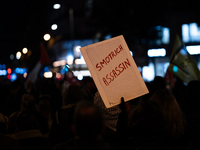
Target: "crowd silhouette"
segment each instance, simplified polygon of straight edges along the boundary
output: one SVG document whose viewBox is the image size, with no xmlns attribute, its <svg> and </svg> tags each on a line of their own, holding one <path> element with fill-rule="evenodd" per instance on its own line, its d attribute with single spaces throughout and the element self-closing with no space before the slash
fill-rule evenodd
<svg viewBox="0 0 200 150">
<path fill-rule="evenodd" d="M 78 150 L 82 149 L 95 150 L 119 150 L 123 149 L 138 150 L 193 150 L 200 149 L 199 139 L 200 141 L 200 111 L 199 107 L 200 101 L 200 81 L 195 80 L 190 82 L 186 85 L 177 77 L 176 82 L 172 88 L 168 90 L 163 77 L 156 76 L 152 82 L 145 82 L 148 89 L 149 93 L 126 102 L 121 97 L 121 104 L 110 108 L 106 108 L 100 94 L 97 89 L 93 80 L 91 77 L 86 77 L 77 85 L 73 85 L 67 84 L 67 86 L 61 81 L 50 79 L 40 79 L 35 82 L 24 82 L 16 79 L 13 83 L 8 80 L 1 80 L 0 85 L 0 150 L 34 150 L 38 149 L 49 150 Z"/>
</svg>

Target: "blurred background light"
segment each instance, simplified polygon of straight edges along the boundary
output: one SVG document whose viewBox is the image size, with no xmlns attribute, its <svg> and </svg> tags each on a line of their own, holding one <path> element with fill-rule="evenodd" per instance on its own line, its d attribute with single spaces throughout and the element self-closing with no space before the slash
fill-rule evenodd
<svg viewBox="0 0 200 150">
<path fill-rule="evenodd" d="M 76 46 L 75 49 L 77 52 L 81 52 L 80 51 L 81 46 Z"/>
<path fill-rule="evenodd" d="M 0 76 L 2 76 L 7 75 L 7 71 L 5 70 L 0 70 Z"/>
<path fill-rule="evenodd" d="M 186 46 L 186 48 L 190 55 L 196 55 L 200 54 L 200 45 L 194 45 L 192 46 Z"/>
<path fill-rule="evenodd" d="M 28 74 L 27 73 L 26 71 L 23 75 L 24 78 L 26 78 Z"/>
<path fill-rule="evenodd" d="M 66 64 L 66 60 L 60 60 L 59 62 L 60 66 L 65 66 Z"/>
<path fill-rule="evenodd" d="M 44 70 L 44 72 L 49 72 L 49 68 L 47 67 L 45 67 Z"/>
<path fill-rule="evenodd" d="M 26 47 L 22 49 L 23 54 L 27 54 L 28 50 Z"/>
<path fill-rule="evenodd" d="M 173 71 L 176 72 L 178 72 L 178 67 L 174 65 L 173 67 Z"/>
<path fill-rule="evenodd" d="M 11 68 L 8 68 L 7 71 L 8 74 L 11 74 L 12 72 Z"/>
<path fill-rule="evenodd" d="M 81 53 L 80 50 L 81 46 L 79 45 L 77 45 L 73 47 L 73 50 L 74 58 L 80 58 L 81 57 Z"/>
<path fill-rule="evenodd" d="M 21 52 L 18 51 L 16 54 L 16 59 L 18 59 L 18 61 L 21 57 Z"/>
<path fill-rule="evenodd" d="M 68 55 L 67 58 L 67 62 L 69 65 L 73 64 L 74 57 L 72 56 L 74 55 Z"/>
<path fill-rule="evenodd" d="M 43 37 L 45 41 L 51 40 L 49 39 L 51 38 L 50 34 L 45 34 Z"/>
<path fill-rule="evenodd" d="M 11 61 L 12 60 L 14 59 L 14 55 L 12 53 L 10 56 Z"/>
<path fill-rule="evenodd" d="M 56 73 L 56 78 L 59 80 L 61 80 L 61 74 L 60 73 Z"/>
<path fill-rule="evenodd" d="M 53 64 L 54 67 L 56 67 L 60 66 L 59 61 L 54 61 Z"/>
<path fill-rule="evenodd" d="M 182 27 L 182 38 L 183 42 L 187 42 L 186 43 L 190 41 L 189 34 L 189 25 L 187 24 L 183 24 Z"/>
<path fill-rule="evenodd" d="M 142 69 L 142 76 L 145 81 L 149 81 L 148 82 L 153 80 L 155 75 L 155 68 L 153 63 L 151 61 L 151 64 L 150 62 L 148 66 L 144 66 Z"/>
<path fill-rule="evenodd" d="M 5 70 L 6 69 L 6 65 L 4 63 L 2 66 L 1 64 L 1 68 Z"/>
<path fill-rule="evenodd" d="M 17 75 L 14 73 L 12 74 L 11 74 L 10 78 L 11 82 L 15 81 L 17 79 Z"/>
<path fill-rule="evenodd" d="M 170 40 L 170 29 L 169 28 L 163 27 L 162 30 L 162 43 L 167 44 L 169 44 Z"/>
<path fill-rule="evenodd" d="M 57 24 L 53 24 L 51 27 L 52 30 L 56 30 L 58 28 Z"/>
<path fill-rule="evenodd" d="M 75 64 L 86 64 L 84 59 L 82 58 L 80 59 L 75 59 Z"/>
<path fill-rule="evenodd" d="M 149 49 L 147 52 L 148 57 L 162 57 L 166 56 L 166 50 L 164 48 L 161 48 L 157 49 Z"/>
<path fill-rule="evenodd" d="M 65 74 L 65 69 L 61 69 L 60 72 L 61 74 Z"/>
<path fill-rule="evenodd" d="M 183 42 L 187 43 L 192 42 L 200 42 L 200 28 L 197 23 L 193 22 L 193 23 L 186 24 L 182 24 L 182 38 Z"/>
<path fill-rule="evenodd" d="M 11 74 L 7 75 L 7 79 L 11 80 L 9 79 L 11 79 L 11 75 L 9 75 Z"/>
<path fill-rule="evenodd" d="M 80 74 L 77 76 L 78 80 L 82 80 L 83 79 L 83 75 L 81 74 Z"/>
<path fill-rule="evenodd" d="M 53 7 L 55 9 L 60 9 L 61 5 L 59 4 L 54 4 Z"/>
<path fill-rule="evenodd" d="M 16 68 L 15 71 L 16 73 L 20 73 L 20 68 Z"/>
<path fill-rule="evenodd" d="M 53 74 L 53 73 L 49 71 L 50 72 L 44 72 L 44 77 L 47 78 L 52 78 Z"/>
<path fill-rule="evenodd" d="M 73 71 L 74 75 L 78 77 L 79 73 L 80 74 L 83 76 L 91 76 L 90 71 L 88 70 L 83 70 L 79 71 Z"/>
</svg>

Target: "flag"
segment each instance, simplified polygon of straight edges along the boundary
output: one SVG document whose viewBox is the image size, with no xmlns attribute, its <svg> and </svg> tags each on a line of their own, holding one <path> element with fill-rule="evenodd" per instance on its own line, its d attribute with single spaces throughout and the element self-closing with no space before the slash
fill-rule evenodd
<svg viewBox="0 0 200 150">
<path fill-rule="evenodd" d="M 164 78 L 166 85 L 167 89 L 171 90 L 174 86 L 175 82 L 173 74 L 173 71 L 169 70 L 169 66 L 168 68 L 164 77 Z"/>
<path fill-rule="evenodd" d="M 183 43 L 180 39 L 178 35 L 176 37 L 170 60 L 170 64 L 168 68 L 168 70 L 172 72 L 183 81 L 183 82 L 188 83 L 193 80 L 199 80 L 200 76 L 200 73 L 196 63 L 193 58 L 188 52 Z"/>
<path fill-rule="evenodd" d="M 50 64 L 50 60 L 45 48 L 43 44 L 44 43 L 40 43 L 40 58 L 36 65 L 35 66 L 28 75 L 26 82 L 27 81 L 35 82 L 37 80 L 38 76 L 39 73 L 43 65 L 48 65 Z"/>
</svg>

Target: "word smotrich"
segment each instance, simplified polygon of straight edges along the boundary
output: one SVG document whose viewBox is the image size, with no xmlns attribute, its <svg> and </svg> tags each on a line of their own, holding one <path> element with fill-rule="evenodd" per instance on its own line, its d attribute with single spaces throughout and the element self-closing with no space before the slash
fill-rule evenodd
<svg viewBox="0 0 200 150">
<path fill-rule="evenodd" d="M 125 60 L 120 63 L 113 69 L 107 74 L 102 79 L 105 85 L 107 86 L 113 81 L 131 65 L 127 57 Z M 112 60 L 117 56 L 121 53 L 120 52 L 124 50 L 122 46 L 120 44 L 118 47 L 107 56 L 100 62 L 96 64 L 96 69 L 97 67 L 98 71 L 101 71 L 104 67 L 105 66 L 109 64 L 111 60 Z"/>
</svg>

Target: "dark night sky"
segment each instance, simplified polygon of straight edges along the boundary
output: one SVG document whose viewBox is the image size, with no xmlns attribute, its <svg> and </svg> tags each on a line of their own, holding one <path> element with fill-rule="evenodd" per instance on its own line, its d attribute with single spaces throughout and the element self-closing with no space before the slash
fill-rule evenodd
<svg viewBox="0 0 200 150">
<path fill-rule="evenodd" d="M 127 41 L 133 39 L 150 38 L 154 36 L 148 35 L 149 29 L 153 26 L 160 25 L 168 27 L 172 26 L 173 22 L 173 18 L 178 19 L 174 16 L 182 14 L 182 17 L 178 18 L 180 23 L 189 23 L 193 21 L 199 23 L 200 23 L 199 12 L 197 1 L 193 0 L 188 1 L 184 0 L 183 1 L 165 0 L 140 0 L 136 1 L 130 0 L 120 0 L 116 1 L 112 0 L 56 0 L 1 0 L 0 3 L 0 48 L 1 52 L 0 59 L 0 63 L 12 63 L 9 59 L 10 54 L 19 51 L 26 45 L 32 49 L 32 55 L 31 62 L 34 63 L 34 61 L 38 59 L 39 53 L 38 43 L 42 40 L 43 33 L 50 32 L 54 36 L 62 35 L 63 40 L 72 39 L 76 39 L 93 38 L 97 32 L 102 32 L 102 34 L 110 33 L 114 36 L 122 34 L 127 37 Z M 74 31 L 73 37 L 70 31 L 69 18 L 69 9 L 73 7 L 74 13 Z M 61 28 L 55 32 L 50 31 L 50 27 L 52 23 L 56 23 L 60 23 Z M 52 5 L 53 7 L 54 1 L 61 4 L 61 10 L 53 10 Z M 92 1 L 92 7 L 91 7 L 90 3 Z"/>
</svg>

